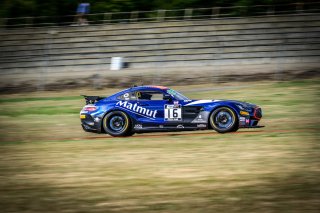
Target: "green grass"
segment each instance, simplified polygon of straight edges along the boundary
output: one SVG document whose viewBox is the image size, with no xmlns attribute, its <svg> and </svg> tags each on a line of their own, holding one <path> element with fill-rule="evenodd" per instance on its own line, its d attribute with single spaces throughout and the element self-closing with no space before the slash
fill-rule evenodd
<svg viewBox="0 0 320 213">
<path fill-rule="evenodd" d="M 83 132 L 79 124 L 79 112 L 85 102 L 76 96 L 79 92 L 75 91 L 66 96 L 59 98 L 61 94 L 49 92 L 50 99 L 42 98 L 37 94 L 2 96 L 0 100 L 8 99 L 13 101 L 0 101 L 0 138 L 0 212 L 172 212 L 282 212 L 318 212 L 320 208 L 320 170 L 319 141 L 320 135 L 318 107 L 320 83 L 319 79 L 312 79 L 289 82 L 267 82 L 252 84 L 245 88 L 219 91 L 191 92 L 186 94 L 192 98 L 246 100 L 260 105 L 264 111 L 262 124 L 267 126 L 263 129 L 243 129 L 237 134 L 218 134 L 211 131 L 205 131 L 178 133 L 157 133 L 137 135 L 127 138 L 115 138 Z M 179 90 L 190 89 L 182 86 Z"/>
<path fill-rule="evenodd" d="M 79 108 L 78 106 L 70 105 L 62 105 L 58 106 L 34 106 L 23 108 L 8 108 L 1 110 L 0 115 L 1 116 L 6 116 L 13 117 L 29 115 L 51 115 L 70 114 L 79 114 Z"/>
<path fill-rule="evenodd" d="M 83 97 L 77 96 L 67 96 L 65 97 L 24 97 L 12 98 L 8 97 L 4 98 L 0 98 L 0 103 L 12 103 L 21 102 L 38 101 L 49 101 L 47 100 L 55 101 L 78 100 L 82 98 Z"/>
</svg>

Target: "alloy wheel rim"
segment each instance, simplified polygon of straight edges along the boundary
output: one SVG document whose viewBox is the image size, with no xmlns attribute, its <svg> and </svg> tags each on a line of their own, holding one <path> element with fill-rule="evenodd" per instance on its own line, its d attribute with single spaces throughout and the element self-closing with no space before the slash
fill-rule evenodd
<svg viewBox="0 0 320 213">
<path fill-rule="evenodd" d="M 125 119 L 121 116 L 117 115 L 115 116 L 114 116 L 110 119 L 109 124 L 109 125 L 111 129 L 112 130 L 118 132 L 122 130 L 124 128 L 125 124 Z"/>
<path fill-rule="evenodd" d="M 226 129 L 230 127 L 233 123 L 233 118 L 231 114 L 229 113 L 231 112 L 225 111 L 220 111 L 220 113 L 219 111 L 215 117 L 215 123 L 218 127 L 222 129 Z"/>
</svg>

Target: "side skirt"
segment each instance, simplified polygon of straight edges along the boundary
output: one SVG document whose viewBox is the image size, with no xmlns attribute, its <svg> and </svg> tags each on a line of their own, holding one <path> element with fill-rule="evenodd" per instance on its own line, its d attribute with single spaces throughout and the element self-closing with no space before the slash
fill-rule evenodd
<svg viewBox="0 0 320 213">
<path fill-rule="evenodd" d="M 133 131 L 137 133 L 150 132 L 165 132 L 184 131 L 205 130 L 208 129 L 208 125 L 206 124 L 187 124 L 189 125 L 184 124 L 166 125 L 160 125 L 162 124 L 155 126 L 145 126 L 142 124 L 134 124 L 133 129 Z"/>
</svg>

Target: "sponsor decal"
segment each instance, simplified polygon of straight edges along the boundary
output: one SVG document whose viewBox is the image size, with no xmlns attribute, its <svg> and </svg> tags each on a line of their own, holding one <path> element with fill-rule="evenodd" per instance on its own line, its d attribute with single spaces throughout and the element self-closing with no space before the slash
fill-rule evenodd
<svg viewBox="0 0 320 213">
<path fill-rule="evenodd" d="M 207 127 L 207 125 L 205 124 L 197 124 L 197 127 L 202 128 Z"/>
<path fill-rule="evenodd" d="M 81 114 L 80 117 L 80 119 L 85 119 L 86 117 L 86 115 L 85 114 Z"/>
<path fill-rule="evenodd" d="M 143 128 L 142 124 L 135 124 L 134 128 L 137 129 L 142 129 Z"/>
<path fill-rule="evenodd" d="M 125 93 L 123 96 L 124 98 L 128 98 L 129 97 L 129 93 Z"/>
<path fill-rule="evenodd" d="M 120 101 L 116 103 L 116 107 L 122 108 L 127 110 L 133 113 L 149 118 L 154 120 L 156 118 L 157 110 L 151 110 L 141 106 L 138 106 L 137 103 L 133 104 L 128 102 L 129 101 Z"/>
<path fill-rule="evenodd" d="M 202 118 L 202 115 L 200 113 L 197 117 L 197 121 L 200 122 L 206 121 Z"/>
<path fill-rule="evenodd" d="M 185 127 L 181 124 L 177 125 L 177 128 L 183 128 Z"/>
<path fill-rule="evenodd" d="M 245 117 L 240 117 L 239 120 L 241 122 L 245 122 L 246 117 L 245 119 Z"/>
<path fill-rule="evenodd" d="M 246 119 L 246 124 L 249 124 L 250 122 L 250 120 L 248 119 Z"/>
<path fill-rule="evenodd" d="M 205 114 L 201 113 L 202 114 L 198 114 L 197 117 L 190 123 L 205 123 L 206 121 L 205 116 L 206 118 Z"/>
<path fill-rule="evenodd" d="M 124 99 L 125 100 L 130 100 L 130 94 L 128 93 L 126 93 L 123 95 Z"/>
</svg>

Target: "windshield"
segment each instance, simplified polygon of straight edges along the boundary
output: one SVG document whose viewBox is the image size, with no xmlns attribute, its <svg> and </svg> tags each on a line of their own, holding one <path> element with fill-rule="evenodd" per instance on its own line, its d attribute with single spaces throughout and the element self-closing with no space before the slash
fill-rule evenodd
<svg viewBox="0 0 320 213">
<path fill-rule="evenodd" d="M 174 99 L 179 100 L 190 100 L 190 99 L 178 92 L 172 89 L 168 89 L 166 92 L 174 97 Z"/>
</svg>

